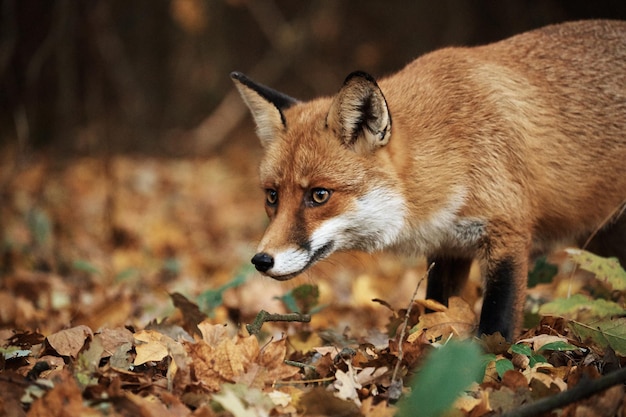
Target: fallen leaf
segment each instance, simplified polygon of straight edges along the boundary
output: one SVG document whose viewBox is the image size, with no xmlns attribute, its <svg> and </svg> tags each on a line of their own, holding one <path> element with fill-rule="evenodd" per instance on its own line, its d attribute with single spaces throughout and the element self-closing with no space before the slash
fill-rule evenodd
<svg viewBox="0 0 626 417">
<path fill-rule="evenodd" d="M 342 400 L 322 387 L 316 387 L 305 393 L 301 398 L 298 404 L 303 410 L 303 414 L 309 416 L 332 416 L 355 417 L 362 417 L 358 407 L 353 401 Z"/>
<path fill-rule="evenodd" d="M 169 355 L 169 344 L 176 343 L 174 340 L 163 334 L 153 330 L 143 330 L 135 333 L 134 337 L 136 342 L 135 351 L 136 349 L 136 356 L 133 362 L 135 366 L 143 364 L 150 361 L 159 362 Z"/>
<path fill-rule="evenodd" d="M 46 338 L 51 347 L 58 353 L 63 356 L 70 356 L 75 358 L 83 347 L 87 339 L 93 337 L 93 333 L 91 329 L 83 324 L 75 327 L 57 332 L 50 335 Z"/>
<path fill-rule="evenodd" d="M 607 258 L 599 256 L 583 250 L 573 248 L 569 248 L 565 250 L 571 257 L 583 269 L 593 273 L 601 281 L 609 284 L 615 290 L 622 291 L 626 290 L 626 272 L 619 262 L 618 258 Z"/>
<path fill-rule="evenodd" d="M 235 378 L 243 374 L 257 358 L 259 354 L 259 348 L 257 339 L 253 336 L 245 337 L 240 337 L 236 336 L 235 338 L 225 338 L 214 347 L 203 341 L 199 341 L 196 343 L 186 343 L 185 346 L 192 361 L 191 365 L 193 368 L 196 380 L 204 385 L 211 391 L 218 391 L 221 385 L 226 382 L 234 382 Z"/>
<path fill-rule="evenodd" d="M 42 397 L 34 401 L 27 415 L 29 417 L 79 417 L 102 416 L 97 410 L 84 405 L 81 392 L 72 375 L 67 371 L 62 371 L 57 374 L 57 377 L 54 382 L 54 387 Z"/>
<path fill-rule="evenodd" d="M 121 347 L 126 347 L 128 351 L 132 346 L 134 340 L 133 333 L 125 328 L 117 328 L 113 329 L 105 328 L 96 333 L 94 337 L 100 339 L 104 350 L 103 357 L 110 357 Z"/>
<path fill-rule="evenodd" d="M 552 343 L 559 342 L 569 343 L 569 341 L 566 337 L 546 334 L 540 334 L 530 338 L 522 339 L 516 343 L 528 343 L 532 345 L 535 352 L 540 351 L 544 345 L 547 345 Z"/>
<path fill-rule="evenodd" d="M 299 373 L 300 369 L 297 367 L 285 364 L 285 361 L 287 352 L 286 339 L 282 339 L 278 341 L 271 342 L 264 346 L 259 355 L 257 363 L 268 371 L 267 375 L 268 383 L 273 383 L 277 381 L 289 378 Z"/>
<path fill-rule="evenodd" d="M 419 338 L 421 333 L 425 333 L 428 340 L 433 341 L 440 340 L 444 340 L 453 335 L 468 337 L 473 333 L 477 322 L 475 313 L 469 304 L 459 297 L 450 297 L 448 307 L 443 311 L 425 314 L 420 316 L 418 323 L 415 327 L 415 331 L 407 339 L 410 343 Z"/>
<path fill-rule="evenodd" d="M 202 340 L 210 346 L 214 347 L 218 345 L 221 341 L 228 337 L 228 329 L 226 325 L 220 324 L 213 324 L 207 321 L 203 321 L 197 325 L 198 328 L 202 336 Z"/>
<path fill-rule="evenodd" d="M 358 395 L 358 391 L 363 387 L 357 380 L 357 373 L 350 363 L 351 362 L 346 362 L 349 369 L 345 372 L 339 369 L 335 374 L 336 381 L 332 384 L 335 389 L 335 394 L 339 399 L 353 401 L 357 406 L 361 406 L 361 402 Z"/>
<path fill-rule="evenodd" d="M 371 396 L 364 399 L 361 406 L 360 410 L 362 415 L 370 417 L 393 417 L 397 412 L 397 408 L 388 404 L 386 401 L 381 401 L 374 404 L 374 397 Z"/>
<path fill-rule="evenodd" d="M 191 411 L 181 402 L 177 398 L 166 392 L 162 393 L 160 398 L 153 395 L 142 396 L 129 392 L 124 392 L 124 398 L 130 401 L 135 406 L 137 415 L 153 417 L 183 417 L 191 415 Z"/>
<path fill-rule="evenodd" d="M 599 320 L 598 321 L 589 323 L 576 322 L 574 321 L 570 322 L 570 326 L 574 333 L 584 342 L 590 340 L 603 348 L 609 346 L 620 356 L 626 356 L 626 317 Z"/>
<path fill-rule="evenodd" d="M 207 315 L 202 312 L 196 304 L 190 301 L 180 293 L 171 293 L 170 297 L 175 307 L 181 311 L 183 316 L 183 324 L 182 326 L 189 334 L 201 336 L 201 332 L 197 325 L 207 319 Z"/>
</svg>

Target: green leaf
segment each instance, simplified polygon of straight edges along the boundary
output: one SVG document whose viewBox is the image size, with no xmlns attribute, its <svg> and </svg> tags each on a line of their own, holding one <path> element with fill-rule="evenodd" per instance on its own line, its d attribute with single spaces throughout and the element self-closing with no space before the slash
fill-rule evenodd
<svg viewBox="0 0 626 417">
<path fill-rule="evenodd" d="M 566 251 L 570 256 L 581 268 L 594 274 L 600 282 L 608 283 L 615 290 L 622 291 L 626 290 L 626 272 L 621 266 L 617 258 L 605 258 L 580 249 L 567 249 Z"/>
<path fill-rule="evenodd" d="M 558 272 L 558 267 L 555 265 L 547 262 L 546 257 L 539 257 L 535 263 L 533 270 L 529 272 L 528 287 L 531 288 L 541 283 L 550 283 L 554 277 Z"/>
<path fill-rule="evenodd" d="M 561 298 L 545 304 L 540 307 L 539 312 L 542 316 L 550 315 L 566 317 L 576 317 L 579 312 L 584 311 L 587 315 L 600 318 L 624 314 L 626 310 L 616 303 L 601 299 L 594 300 L 582 294 L 576 294 L 568 298 Z"/>
<path fill-rule="evenodd" d="M 510 360 L 506 359 L 500 359 L 495 362 L 495 368 L 498 375 L 501 379 L 503 377 L 504 373 L 510 370 L 514 370 L 514 366 L 512 362 Z"/>
<path fill-rule="evenodd" d="M 30 232 L 38 245 L 44 245 L 52 236 L 51 229 L 52 231 L 51 223 L 48 215 L 42 210 L 34 208 L 28 212 L 26 220 Z"/>
<path fill-rule="evenodd" d="M 283 302 L 288 311 L 305 314 L 312 313 L 319 301 L 319 290 L 318 286 L 309 284 L 304 284 L 295 288 L 282 296 L 277 298 Z"/>
<path fill-rule="evenodd" d="M 605 319 L 591 323 L 570 322 L 569 326 L 576 335 L 584 342 L 590 340 L 604 348 L 611 347 L 619 356 L 626 356 L 626 317 L 622 317 L 615 319 Z"/>
<path fill-rule="evenodd" d="M 163 269 L 167 272 L 173 275 L 177 275 L 181 273 L 182 266 L 180 262 L 177 258 L 172 257 L 165 260 L 163 265 Z"/>
<path fill-rule="evenodd" d="M 530 357 L 533 353 L 531 348 L 529 346 L 522 344 L 515 344 L 510 347 L 511 352 L 523 355 Z"/>
<path fill-rule="evenodd" d="M 547 343 L 540 348 L 539 351 L 545 351 L 543 350 L 554 351 L 569 351 L 578 350 L 579 348 L 569 343 L 562 341 L 557 341 L 555 342 Z"/>
<path fill-rule="evenodd" d="M 400 402 L 398 416 L 403 417 L 413 416 L 422 417 L 438 417 L 445 411 L 451 408 L 456 399 L 472 382 L 481 381 L 483 377 L 483 363 L 481 350 L 477 344 L 469 342 L 461 342 L 452 340 L 441 348 L 431 353 L 427 359 L 411 385 L 412 390 L 411 394 Z"/>
<path fill-rule="evenodd" d="M 529 364 L 531 368 L 535 366 L 536 364 L 541 363 L 547 363 L 547 360 L 543 355 L 539 354 L 533 354 L 529 356 Z"/>
<path fill-rule="evenodd" d="M 246 266 L 229 282 L 218 288 L 205 291 L 197 297 L 197 305 L 201 311 L 211 317 L 212 317 L 214 309 L 222 304 L 223 300 L 223 294 L 226 290 L 240 286 L 246 281 L 251 271 L 250 267 Z"/>
<path fill-rule="evenodd" d="M 72 265 L 73 269 L 91 274 L 97 275 L 101 275 L 101 271 L 91 263 L 85 260 L 77 260 L 72 263 Z"/>
<path fill-rule="evenodd" d="M 116 274 L 115 279 L 116 282 L 121 282 L 125 281 L 130 280 L 137 277 L 138 276 L 140 272 L 137 268 L 130 267 L 123 270 Z"/>
</svg>

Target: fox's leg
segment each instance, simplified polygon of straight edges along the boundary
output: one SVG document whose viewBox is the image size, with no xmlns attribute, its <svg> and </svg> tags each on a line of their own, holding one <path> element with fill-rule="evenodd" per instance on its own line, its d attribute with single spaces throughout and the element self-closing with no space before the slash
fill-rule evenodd
<svg viewBox="0 0 626 417">
<path fill-rule="evenodd" d="M 478 335 L 500 332 L 505 339 L 511 341 L 516 334 L 521 331 L 524 304 L 526 296 L 529 246 L 521 234 L 510 233 L 504 241 L 501 246 L 491 244 L 482 267 L 484 286 L 483 303 L 478 331 Z"/>
<path fill-rule="evenodd" d="M 472 258 L 467 258 L 439 256 L 432 256 L 427 259 L 428 265 L 434 264 L 428 275 L 426 298 L 433 299 L 447 305 L 449 297 L 459 295 L 467 280 L 472 262 Z"/>
</svg>

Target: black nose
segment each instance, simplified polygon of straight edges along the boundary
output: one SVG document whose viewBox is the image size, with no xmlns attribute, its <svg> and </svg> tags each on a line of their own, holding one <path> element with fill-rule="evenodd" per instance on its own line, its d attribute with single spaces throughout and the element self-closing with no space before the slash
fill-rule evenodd
<svg viewBox="0 0 626 417">
<path fill-rule="evenodd" d="M 261 272 L 265 272 L 272 268 L 274 264 L 274 260 L 272 256 L 266 253 L 256 253 L 251 260 L 257 270 Z"/>
</svg>

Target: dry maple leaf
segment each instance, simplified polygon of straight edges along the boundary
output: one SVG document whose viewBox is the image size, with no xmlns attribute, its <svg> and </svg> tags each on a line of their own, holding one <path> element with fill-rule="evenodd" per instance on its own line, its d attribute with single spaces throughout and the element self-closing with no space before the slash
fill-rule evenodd
<svg viewBox="0 0 626 417">
<path fill-rule="evenodd" d="M 228 329 L 225 325 L 217 324 L 213 324 L 207 321 L 203 321 L 197 325 L 198 329 L 199 329 L 202 336 L 202 340 L 210 346 L 214 347 L 218 345 L 221 341 L 228 337 Z"/>
<path fill-rule="evenodd" d="M 422 333 L 426 334 L 427 339 L 432 341 L 446 339 L 451 335 L 469 336 L 476 327 L 476 315 L 469 304 L 459 297 L 450 297 L 447 308 L 443 311 L 426 314 L 420 316 L 418 324 L 416 325 L 417 331 L 413 333 L 409 336 L 408 341 L 412 342 L 420 337 Z"/>
<path fill-rule="evenodd" d="M 249 368 L 251 363 L 258 357 L 259 351 L 258 340 L 253 336 L 242 338 L 224 338 L 214 347 L 203 341 L 185 344 L 188 353 L 192 360 L 192 365 L 196 380 L 204 385 L 211 391 L 218 391 L 221 385 L 225 382 L 234 382 L 236 377 L 240 376 Z"/>
<path fill-rule="evenodd" d="M 137 354 L 133 363 L 135 365 L 141 365 L 149 361 L 159 362 L 169 355 L 170 350 L 169 345 L 176 343 L 173 339 L 157 331 L 151 330 L 143 330 L 135 333 L 134 337 L 137 342 L 135 348 Z"/>
<path fill-rule="evenodd" d="M 268 381 L 265 381 L 271 383 L 289 378 L 300 372 L 300 369 L 294 366 L 287 365 L 284 363 L 287 352 L 286 339 L 281 339 L 281 340 L 268 343 L 261 351 L 257 361 L 259 365 L 266 368 Z"/>
</svg>

